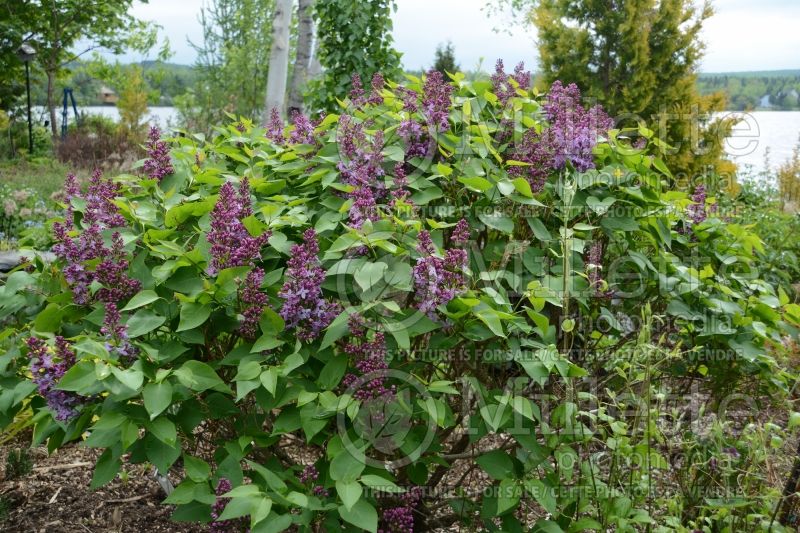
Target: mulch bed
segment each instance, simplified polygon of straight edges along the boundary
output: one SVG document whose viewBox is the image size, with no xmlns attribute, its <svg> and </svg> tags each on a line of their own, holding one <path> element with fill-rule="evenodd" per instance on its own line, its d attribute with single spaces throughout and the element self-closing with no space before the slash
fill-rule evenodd
<svg viewBox="0 0 800 533">
<path fill-rule="evenodd" d="M 94 465 L 99 454 L 97 450 L 69 444 L 49 457 L 43 448 L 31 450 L 34 471 L 18 479 L 5 481 L 4 472 L 0 479 L 0 495 L 10 506 L 4 521 L 0 521 L 0 532 L 36 533 L 165 532 L 177 533 L 206 531 L 205 527 L 192 524 L 172 522 L 170 516 L 175 507 L 160 504 L 165 496 L 150 470 L 140 465 L 124 465 L 126 475 L 96 490 L 89 489 Z M 8 451 L 17 445 L 0 447 L 0 464 L 4 465 Z"/>
</svg>

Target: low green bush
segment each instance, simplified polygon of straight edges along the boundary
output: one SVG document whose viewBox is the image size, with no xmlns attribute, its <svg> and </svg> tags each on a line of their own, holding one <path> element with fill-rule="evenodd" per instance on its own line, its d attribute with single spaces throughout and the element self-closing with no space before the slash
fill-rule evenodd
<svg viewBox="0 0 800 533">
<path fill-rule="evenodd" d="M 50 233 L 47 227 L 47 221 L 57 215 L 61 211 L 51 198 L 43 199 L 36 190 L 29 188 L 17 188 L 4 184 L 0 184 L 0 248 L 5 249 L 17 247 L 22 243 L 26 243 L 35 249 L 46 250 L 51 242 Z"/>
<path fill-rule="evenodd" d="M 326 531 L 425 531 L 453 524 L 498 531 L 636 530 L 680 518 L 686 498 L 655 482 L 675 470 L 662 417 L 679 426 L 685 418 L 658 402 L 692 384 L 701 386 L 710 410 L 743 389 L 780 396 L 794 378 L 775 361 L 800 319 L 800 307 L 759 275 L 757 258 L 764 245 L 748 226 L 727 221 L 702 184 L 687 193 L 670 190 L 670 173 L 658 155 L 664 146 L 647 128 L 618 131 L 600 109 L 584 109 L 575 88 L 557 85 L 542 99 L 528 89 L 530 77 L 520 68 L 510 77 L 499 71 L 491 80 L 445 82 L 435 71 L 401 86 L 374 78 L 371 90 L 352 93 L 341 109 L 314 122 L 300 115 L 287 127 L 276 116 L 263 128 L 243 120 L 217 129 L 213 138 L 185 133 L 167 146 L 153 131 L 140 175 L 94 176 L 84 192 L 72 178 L 66 185 L 65 219 L 54 226 L 56 263 L 36 257 L 9 276 L 0 291 L 0 317 L 12 322 L 3 335 L 13 347 L 1 356 L 0 426 L 10 425 L 23 408 L 31 408 L 34 440 L 53 450 L 73 440 L 103 450 L 91 481 L 94 488 L 115 479 L 123 460 L 151 463 L 162 473 L 180 463 L 186 476 L 164 502 L 176 505 L 176 520 L 212 522 L 215 530 L 279 531 L 293 526 Z M 764 502 L 748 500 L 722 514 L 700 510 L 690 518 L 747 528 L 769 521 Z"/>
</svg>

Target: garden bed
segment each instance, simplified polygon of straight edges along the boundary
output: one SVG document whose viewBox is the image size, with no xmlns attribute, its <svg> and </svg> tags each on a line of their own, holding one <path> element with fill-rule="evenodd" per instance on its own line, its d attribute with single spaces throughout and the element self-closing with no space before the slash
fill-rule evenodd
<svg viewBox="0 0 800 533">
<path fill-rule="evenodd" d="M 174 508 L 160 503 L 165 497 L 151 471 L 142 465 L 126 465 L 124 481 L 119 478 L 97 490 L 90 489 L 91 477 L 99 451 L 75 445 L 68 445 L 52 455 L 48 455 L 45 448 L 32 448 L 33 469 L 30 473 L 17 479 L 6 481 L 4 471 L 0 489 L 0 495 L 9 507 L 5 519 L 0 518 L 0 531 L 35 532 L 56 531 L 65 533 L 122 531 L 159 532 L 192 532 L 205 530 L 201 525 L 171 522 L 170 516 Z M 17 443 L 0 447 L 0 460 L 4 465 L 9 451 L 27 444 Z"/>
</svg>

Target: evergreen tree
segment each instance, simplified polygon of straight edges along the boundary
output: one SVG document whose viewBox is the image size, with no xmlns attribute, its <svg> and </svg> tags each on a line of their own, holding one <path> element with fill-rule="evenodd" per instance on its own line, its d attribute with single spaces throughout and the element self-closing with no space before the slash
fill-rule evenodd
<svg viewBox="0 0 800 533">
<path fill-rule="evenodd" d="M 446 72 L 455 73 L 460 69 L 456 62 L 454 49 L 452 42 L 448 41 L 445 45 L 439 44 L 436 49 L 433 69 L 441 73 L 446 76 Z"/>
<path fill-rule="evenodd" d="M 534 2 L 511 0 L 512 5 L 531 9 L 531 18 L 538 30 L 540 63 L 544 80 L 548 85 L 556 80 L 577 84 L 585 95 L 603 105 L 610 114 L 622 119 L 618 126 L 634 125 L 636 114 L 658 135 L 673 146 L 666 157 L 673 170 L 690 175 L 705 172 L 711 164 L 718 170 L 728 170 L 720 159 L 724 139 L 732 124 L 710 121 L 707 114 L 724 109 L 725 99 L 718 93 L 701 97 L 696 88 L 697 69 L 704 50 L 700 35 L 702 24 L 714 13 L 709 2 L 695 8 L 693 0 L 538 0 Z"/>
</svg>

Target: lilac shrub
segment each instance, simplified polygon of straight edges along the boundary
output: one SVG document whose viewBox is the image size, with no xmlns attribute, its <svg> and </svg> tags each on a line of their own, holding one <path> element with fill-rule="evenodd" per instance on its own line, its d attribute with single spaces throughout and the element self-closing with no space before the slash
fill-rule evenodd
<svg viewBox="0 0 800 533">
<path fill-rule="evenodd" d="M 797 305 L 766 282 L 741 275 L 743 266 L 757 265 L 760 242 L 748 228 L 714 216 L 704 187 L 687 194 L 666 188 L 670 180 L 654 140 L 635 154 L 599 106 L 586 108 L 576 87 L 555 82 L 543 98 L 535 96 L 523 65 L 507 75 L 499 62 L 493 77 L 473 80 L 430 72 L 400 82 L 375 76 L 366 90 L 358 81 L 338 114 L 316 117 L 294 114 L 287 125 L 274 109 L 263 126 L 241 116 L 209 137 L 191 135 L 168 141 L 152 130 L 144 172 L 110 179 L 96 172 L 84 187 L 71 175 L 64 188 L 63 219 L 53 220 L 54 258 L 26 250 L 27 262 L 0 281 L 0 426 L 30 422 L 34 443 L 54 449 L 73 440 L 101 449 L 92 487 L 112 481 L 123 466 L 132 477 L 145 462 L 179 483 L 165 501 L 181 520 L 208 524 L 211 531 L 359 531 L 399 533 L 445 530 L 618 530 L 660 521 L 661 497 L 640 489 L 666 475 L 655 446 L 645 464 L 633 463 L 626 450 L 649 449 L 649 432 L 627 432 L 622 391 L 650 389 L 620 379 L 619 356 L 652 344 L 665 364 L 650 367 L 663 389 L 685 377 L 710 391 L 737 386 L 746 377 L 749 390 L 791 383 L 771 356 L 791 328 L 800 329 Z M 606 453 L 626 469 L 599 469 L 592 457 Z M 700 349 L 732 354 L 730 360 L 693 359 Z M 643 375 L 636 357 L 625 359 L 625 376 Z M 730 325 L 732 332 L 713 328 L 708 313 Z M 646 320 L 634 336 L 627 325 L 635 318 Z M 591 375 L 602 375 L 604 387 L 591 388 Z M 574 489 L 593 488 L 576 504 Z M 634 134 L 652 138 L 645 127 Z"/>
</svg>

